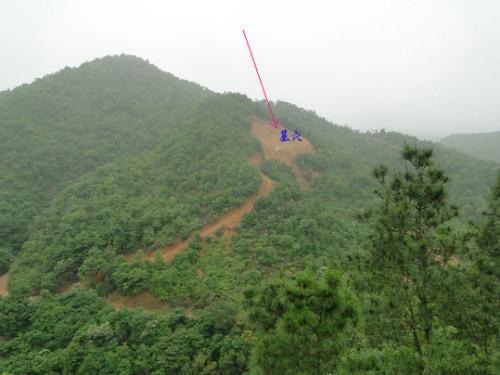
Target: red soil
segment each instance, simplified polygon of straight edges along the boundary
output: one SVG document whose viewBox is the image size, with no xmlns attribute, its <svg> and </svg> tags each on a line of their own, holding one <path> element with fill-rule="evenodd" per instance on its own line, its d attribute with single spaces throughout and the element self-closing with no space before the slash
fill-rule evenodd
<svg viewBox="0 0 500 375">
<path fill-rule="evenodd" d="M 257 192 L 250 197 L 241 205 L 231 210 L 213 222 L 204 226 L 199 232 L 202 239 L 214 235 L 218 228 L 223 227 L 225 237 L 230 236 L 239 225 L 244 215 L 251 211 L 255 202 L 258 198 L 267 196 L 273 188 L 274 182 L 266 176 L 261 174 L 261 184 Z M 195 235 L 191 235 L 186 241 L 178 240 L 172 245 L 159 250 L 159 252 L 163 260 L 167 262 L 172 260 L 176 254 L 188 247 L 188 243 Z M 146 260 L 153 261 L 155 256 L 155 252 L 148 252 L 144 254 Z"/>
<path fill-rule="evenodd" d="M 126 296 L 122 295 L 117 292 L 113 292 L 107 296 L 107 301 L 117 310 L 125 307 L 131 309 L 141 308 L 146 311 L 151 311 L 159 309 L 165 306 L 165 303 L 160 300 L 155 296 L 148 292 L 144 292 L 139 294 L 135 296 Z"/>
<path fill-rule="evenodd" d="M 295 164 L 294 160 L 299 154 L 314 152 L 312 144 L 302 136 L 302 142 L 296 141 L 284 143 L 280 141 L 281 137 L 281 129 L 273 128 L 270 123 L 253 117 L 251 131 L 252 135 L 258 139 L 261 143 L 265 158 L 270 159 L 278 160 L 291 167 L 295 175 L 300 186 L 303 188 L 308 184 L 300 168 Z M 272 190 L 274 183 L 271 179 L 261 173 L 261 184 L 257 192 L 250 197 L 241 205 L 231 210 L 213 222 L 206 225 L 199 232 L 202 239 L 214 235 L 218 228 L 224 227 L 224 237 L 230 236 L 239 225 L 244 215 L 251 211 L 255 202 L 258 198 L 267 196 Z M 158 250 L 163 260 L 167 262 L 171 261 L 179 252 L 187 248 L 190 240 L 194 237 L 194 233 L 186 240 L 179 239 L 172 245 Z M 260 166 L 263 160 L 263 155 L 259 153 L 255 153 L 249 158 L 249 162 L 256 167 Z M 145 259 L 153 261 L 155 257 L 155 252 L 145 252 Z M 131 259 L 134 255 L 134 253 L 126 255 L 126 259 Z"/>
<path fill-rule="evenodd" d="M 291 167 L 302 189 L 308 184 L 302 172 L 294 162 L 295 157 L 303 153 L 314 152 L 313 146 L 302 136 L 302 142 L 295 141 L 284 143 L 280 142 L 281 130 L 273 128 L 270 123 L 260 119 L 253 119 L 251 133 L 261 142 L 264 158 L 278 160 Z M 267 196 L 271 191 L 274 185 L 273 181 L 261 173 L 261 184 L 257 192 L 250 197 L 241 205 L 231 210 L 213 222 L 206 225 L 200 230 L 201 239 L 214 235 L 218 228 L 224 227 L 224 237 L 229 237 L 239 225 L 244 215 L 251 211 L 255 202 L 258 198 Z M 144 292 L 136 296 L 123 296 L 116 291 L 107 296 L 107 300 L 116 310 L 124 307 L 131 308 L 141 308 L 147 311 L 155 310 L 164 307 L 165 303 L 161 301 L 149 292 Z M 178 240 L 172 245 L 159 250 L 163 261 L 171 261 L 177 253 L 187 248 L 189 241 L 193 238 L 194 233 L 186 241 Z M 8 273 L 0 277 L 0 295 L 8 295 Z M 257 153 L 249 157 L 249 161 L 254 167 L 259 167 L 263 160 L 263 154 Z M 154 260 L 155 252 L 146 252 L 145 258 L 150 261 Z M 199 278 L 203 276 L 203 270 L 199 269 L 197 273 Z M 69 291 L 73 285 L 69 284 L 62 291 Z M 135 254 L 127 254 L 127 259 L 132 258 Z"/>
<path fill-rule="evenodd" d="M 307 185 L 307 181 L 299 167 L 295 164 L 294 159 L 301 154 L 314 152 L 314 148 L 310 142 L 302 136 L 302 142 L 296 140 L 288 142 L 281 142 L 281 132 L 282 128 L 274 128 L 269 123 L 262 120 L 253 119 L 251 134 L 258 139 L 261 143 L 265 158 L 271 160 L 278 160 L 291 167 L 296 178 L 301 188 L 305 188 Z"/>
<path fill-rule="evenodd" d="M 8 285 L 8 273 L 6 273 L 0 277 L 0 296 L 6 296 L 9 294 Z"/>
</svg>

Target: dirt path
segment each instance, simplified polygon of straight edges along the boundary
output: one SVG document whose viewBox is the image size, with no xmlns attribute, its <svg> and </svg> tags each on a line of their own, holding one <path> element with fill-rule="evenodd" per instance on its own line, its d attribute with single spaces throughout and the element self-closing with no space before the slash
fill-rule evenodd
<svg viewBox="0 0 500 375">
<path fill-rule="evenodd" d="M 295 158 L 300 154 L 315 152 L 312 144 L 302 136 L 302 142 L 297 141 L 281 143 L 281 128 L 277 129 L 273 128 L 268 121 L 252 118 L 251 134 L 258 139 L 261 144 L 264 155 L 255 152 L 249 159 L 249 163 L 259 168 L 264 158 L 280 161 L 291 167 L 301 189 L 307 187 L 307 181 L 302 172 L 295 162 Z M 204 226 L 199 232 L 202 239 L 214 235 L 217 230 L 222 227 L 224 231 L 223 234 L 226 238 L 232 235 L 244 216 L 252 210 L 255 202 L 259 198 L 269 195 L 274 185 L 274 181 L 261 173 L 261 184 L 257 192 L 250 197 L 241 205 L 224 214 L 215 221 Z M 143 293 L 137 296 L 123 296 L 115 292 L 108 296 L 108 301 L 116 310 L 123 307 L 134 308 L 141 307 L 146 310 L 153 310 L 165 306 L 156 297 L 148 293 Z M 189 245 L 189 241 L 193 239 L 194 233 L 186 240 L 178 240 L 172 245 L 158 250 L 164 262 L 169 262 L 180 252 L 186 249 Z M 146 260 L 153 261 L 157 252 L 146 252 L 144 255 Z M 203 277 L 203 269 L 197 269 L 197 277 Z M 126 258 L 130 259 L 136 254 L 129 254 Z"/>
<path fill-rule="evenodd" d="M 301 154 L 315 152 L 312 144 L 302 136 L 302 141 L 281 142 L 281 128 L 276 129 L 272 127 L 268 121 L 252 117 L 251 134 L 258 139 L 262 146 L 264 155 L 256 153 L 249 158 L 249 162 L 256 167 L 260 166 L 264 158 L 276 160 L 280 161 L 291 167 L 298 182 L 302 189 L 307 186 L 307 181 L 299 167 L 295 163 L 294 159 Z M 269 194 L 274 186 L 274 182 L 268 177 L 261 173 L 261 184 L 257 192 L 250 197 L 241 205 L 231 210 L 213 222 L 203 226 L 199 232 L 202 239 L 214 235 L 218 228 L 224 227 L 224 237 L 230 236 L 239 225 L 244 215 L 251 211 L 256 200 Z M 169 262 L 181 251 L 187 248 L 190 240 L 194 238 L 194 233 L 186 240 L 177 240 L 173 245 L 157 250 L 164 261 Z M 156 251 L 151 251 L 144 254 L 146 260 L 154 261 Z M 135 254 L 133 253 L 126 256 L 127 259 L 131 259 Z"/>
<path fill-rule="evenodd" d="M 264 158 L 280 161 L 291 167 L 299 185 L 304 189 L 307 185 L 307 181 L 299 167 L 295 164 L 294 160 L 299 154 L 314 152 L 313 146 L 302 136 L 302 142 L 295 141 L 283 143 L 280 141 L 281 129 L 274 129 L 269 122 L 255 117 L 252 121 L 251 134 L 260 141 L 264 155 L 258 153 L 254 154 L 249 158 L 249 162 L 256 167 L 260 166 Z M 261 184 L 258 190 L 241 205 L 224 214 L 215 221 L 204 226 L 199 232 L 202 239 L 214 235 L 218 228 L 224 227 L 224 237 L 230 237 L 239 225 L 243 217 L 253 209 L 254 204 L 257 199 L 269 195 L 273 188 L 275 182 L 261 173 Z M 135 308 L 141 307 L 146 311 L 156 310 L 166 305 L 149 292 L 144 292 L 136 296 L 124 296 L 114 292 L 107 296 L 108 301 L 116 310 L 124 307 Z M 187 248 L 190 240 L 194 237 L 193 233 L 186 241 L 178 240 L 172 245 L 159 250 L 162 258 L 166 262 L 170 261 L 181 251 Z M 0 277 L 0 295 L 8 295 L 8 273 Z M 145 252 L 145 258 L 150 261 L 154 260 L 155 252 Z M 136 253 L 126 255 L 126 259 L 131 259 Z M 198 271 L 198 277 L 203 276 L 203 269 Z M 70 290 L 72 285 L 64 289 Z"/>
<path fill-rule="evenodd" d="M 258 198 L 267 196 L 272 190 L 274 183 L 271 179 L 261 173 L 261 184 L 257 192 L 250 197 L 241 205 L 231 210 L 213 222 L 204 226 L 199 232 L 202 239 L 214 235 L 218 228 L 223 227 L 224 229 L 224 236 L 226 237 L 230 236 L 239 225 L 244 215 L 251 211 L 255 202 Z M 193 239 L 194 235 L 191 235 L 186 241 L 178 240 L 172 245 L 159 250 L 162 259 L 167 262 L 172 260 L 179 252 L 187 248 L 189 244 L 189 241 Z M 145 252 L 145 260 L 153 261 L 155 256 L 155 252 Z M 260 164 L 262 158 L 258 155 L 254 155 L 250 158 L 250 162 L 253 164 L 257 162 Z"/>
<path fill-rule="evenodd" d="M 268 122 L 254 118 L 256 119 L 253 119 L 251 131 L 252 135 L 258 139 L 261 143 L 265 158 L 271 160 L 278 160 L 291 167 L 300 187 L 303 189 L 307 186 L 307 182 L 301 170 L 296 164 L 294 160 L 298 156 L 305 153 L 314 153 L 314 148 L 310 142 L 305 138 L 301 136 L 302 142 L 297 140 L 288 142 L 281 142 L 281 133 L 282 127 L 276 128 L 270 126 Z M 292 139 L 293 130 L 290 130 L 288 134 L 289 138 Z"/>
<path fill-rule="evenodd" d="M 9 294 L 8 285 L 8 278 L 9 274 L 7 273 L 6 273 L 0 277 L 0 296 L 6 296 Z"/>
</svg>

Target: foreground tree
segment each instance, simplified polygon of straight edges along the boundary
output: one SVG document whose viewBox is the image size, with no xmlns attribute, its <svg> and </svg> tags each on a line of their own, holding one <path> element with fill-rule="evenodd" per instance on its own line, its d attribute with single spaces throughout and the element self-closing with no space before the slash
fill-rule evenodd
<svg viewBox="0 0 500 375">
<path fill-rule="evenodd" d="M 345 347 L 346 333 L 350 328 L 357 324 L 358 318 L 353 298 L 344 287 L 340 275 L 329 269 L 316 276 L 307 270 L 290 277 L 280 276 L 267 283 L 259 290 L 250 290 L 245 294 L 251 309 L 250 318 L 256 325 L 257 334 L 250 364 L 253 374 L 326 374 L 334 369 L 339 356 Z"/>
<path fill-rule="evenodd" d="M 499 262 L 500 258 L 500 172 L 497 178 L 497 182 L 492 191 L 492 196 L 490 205 L 490 209 L 487 213 L 488 219 L 480 234 L 478 243 L 480 251 L 479 259 L 477 263 L 482 282 L 478 283 L 481 295 L 485 304 L 483 310 L 484 314 L 483 325 L 482 347 L 487 363 L 498 370 L 500 366 L 500 351 L 498 345 L 500 313 L 500 266 Z"/>
<path fill-rule="evenodd" d="M 381 185 L 377 192 L 382 202 L 372 217 L 373 223 L 370 252 L 370 271 L 374 278 L 374 285 L 384 304 L 385 324 L 392 329 L 393 337 L 401 343 L 410 342 L 418 356 L 418 372 L 422 374 L 431 373 L 429 348 L 433 341 L 434 330 L 441 302 L 446 300 L 445 285 L 449 285 L 449 264 L 457 261 L 456 257 L 460 243 L 453 234 L 450 225 L 451 220 L 458 215 L 456 207 L 449 205 L 446 198 L 445 185 L 448 179 L 444 172 L 434 165 L 432 158 L 433 153 L 431 149 L 420 149 L 406 145 L 401 154 L 408 164 L 404 172 L 397 172 L 388 180 L 386 166 L 378 166 L 373 173 Z"/>
<path fill-rule="evenodd" d="M 478 231 L 476 243 L 469 255 L 469 265 L 460 289 L 456 295 L 456 299 L 462 301 L 462 308 L 450 314 L 456 325 L 463 328 L 463 335 L 475 345 L 477 354 L 483 366 L 483 373 L 497 373 L 500 366 L 500 352 L 498 346 L 500 311 L 500 267 L 499 263 L 500 253 L 500 173 L 496 185 L 492 190 L 492 194 L 485 221 Z"/>
</svg>

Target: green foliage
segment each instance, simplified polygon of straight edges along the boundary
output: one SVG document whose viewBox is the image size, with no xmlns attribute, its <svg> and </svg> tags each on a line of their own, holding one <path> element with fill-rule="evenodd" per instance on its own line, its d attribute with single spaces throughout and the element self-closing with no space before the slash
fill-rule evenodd
<svg viewBox="0 0 500 375">
<path fill-rule="evenodd" d="M 409 163 L 404 172 L 397 172 L 388 180 L 386 166 L 379 166 L 373 172 L 382 187 L 377 192 L 382 201 L 373 215 L 369 270 L 373 278 L 373 291 L 371 311 L 378 310 L 378 314 L 383 314 L 385 319 L 368 328 L 375 337 L 386 337 L 407 346 L 413 345 L 413 349 L 420 358 L 417 367 L 419 374 L 450 374 L 485 373 L 487 367 L 481 367 L 472 347 L 468 342 L 460 341 L 455 326 L 446 327 L 441 324 L 450 317 L 449 309 L 463 315 L 471 301 L 455 299 L 456 295 L 464 295 L 464 291 L 457 288 L 468 278 L 462 267 L 457 267 L 458 255 L 466 247 L 451 225 L 451 221 L 457 214 L 457 209 L 448 203 L 444 186 L 448 179 L 442 170 L 436 167 L 432 159 L 432 150 L 406 146 L 401 154 Z M 465 331 L 464 322 L 453 321 Z M 483 303 L 481 309 L 488 304 Z"/>
<path fill-rule="evenodd" d="M 481 365 L 483 373 L 495 373 L 500 365 L 498 345 L 500 313 L 500 266 L 499 262 L 500 256 L 500 174 L 493 189 L 489 209 L 486 214 L 486 220 L 475 234 L 475 244 L 467 254 L 467 263 L 464 267 L 464 276 L 460 281 L 461 287 L 455 295 L 455 304 L 460 304 L 460 310 L 452 310 L 448 313 L 451 322 L 462 329 L 458 334 L 473 344 Z"/>
<path fill-rule="evenodd" d="M 371 375 L 394 374 L 417 375 L 418 371 L 419 357 L 413 348 L 401 345 L 392 345 L 387 343 L 380 348 L 357 348 L 348 350 L 341 362 L 337 373 L 340 375 Z"/>
<path fill-rule="evenodd" d="M 90 287 L 96 288 L 100 294 L 104 294 L 112 288 L 113 284 L 112 280 L 113 272 L 116 266 L 115 253 L 109 249 L 102 251 L 94 247 L 90 249 L 87 257 L 84 261 L 78 272 L 78 278 Z"/>
<path fill-rule="evenodd" d="M 55 297 L 47 296 L 36 302 L 21 301 L 10 298 L 0 300 L 0 317 L 11 320 L 17 328 L 0 341 L 0 368 L 12 374 L 47 374 L 51 373 L 90 374 L 160 374 L 209 373 L 232 374 L 245 372 L 249 347 L 242 337 L 242 327 L 237 323 L 234 309 L 224 304 L 215 304 L 204 312 L 196 321 L 188 319 L 183 313 L 175 312 L 170 317 L 159 315 L 145 315 L 140 312 L 123 311 L 115 312 L 93 292 L 76 289 L 70 293 Z M 24 311 L 19 307 L 21 302 L 30 307 Z"/>
<path fill-rule="evenodd" d="M 315 154 L 300 157 L 306 165 L 323 173 L 317 180 L 314 187 L 318 187 L 316 194 L 321 194 L 325 200 L 335 198 L 337 204 L 345 205 L 346 210 L 356 206 L 368 206 L 373 198 L 370 193 L 375 186 L 369 178 L 370 171 L 379 164 L 384 164 L 392 168 L 399 168 L 403 166 L 399 157 L 399 151 L 406 143 L 420 147 L 433 148 L 437 165 L 447 172 L 450 179 L 448 188 L 451 198 L 460 208 L 466 218 L 480 218 L 482 212 L 486 209 L 490 186 L 494 183 L 498 169 L 498 164 L 483 161 L 467 156 L 460 152 L 412 137 L 393 132 L 368 133 L 362 134 L 347 127 L 335 125 L 317 116 L 314 112 L 305 110 L 288 103 L 278 102 L 275 107 L 281 121 L 290 129 L 300 128 L 305 137 L 313 143 L 316 150 Z"/>
<path fill-rule="evenodd" d="M 111 276 L 114 284 L 116 285 L 120 293 L 127 295 L 134 295 L 143 291 L 147 288 L 150 278 L 150 274 L 147 269 L 146 269 L 136 262 L 131 262 L 121 261 L 116 268 Z"/>
<path fill-rule="evenodd" d="M 446 137 L 439 141 L 445 146 L 453 148 L 477 158 L 499 162 L 500 162 L 500 150 L 499 146 L 500 142 L 500 131 L 495 131 L 497 132 L 473 134 L 453 134 Z"/>
<path fill-rule="evenodd" d="M 346 345 L 346 337 L 352 326 L 356 325 L 358 318 L 354 299 L 346 290 L 339 275 L 331 270 L 325 269 L 319 277 L 314 277 L 311 271 L 305 271 L 286 278 L 277 278 L 266 284 L 258 291 L 250 290 L 246 293 L 251 310 L 250 318 L 258 327 L 255 346 L 252 355 L 252 372 L 268 374 L 321 374 L 333 371 L 339 356 Z"/>
<path fill-rule="evenodd" d="M 8 248 L 0 248 L 0 275 L 1 275 L 8 271 L 11 260 L 12 262 L 13 256 L 12 251 Z"/>
<path fill-rule="evenodd" d="M 223 110 L 226 105 L 226 98 L 210 100 L 210 110 L 192 113 L 192 118 L 167 137 L 161 146 L 134 158 L 126 158 L 99 168 L 94 172 L 83 176 L 61 192 L 53 203 L 35 223 L 33 234 L 23 247 L 23 251 L 13 267 L 11 275 L 14 287 L 35 290 L 46 288 L 55 291 L 68 281 L 75 279 L 79 268 L 90 254 L 91 248 L 95 252 L 113 251 L 116 255 L 143 248 L 150 250 L 173 243 L 178 237 L 185 238 L 189 233 L 241 203 L 258 188 L 259 180 L 257 172 L 250 166 L 247 159 L 252 152 L 253 143 L 248 137 L 248 118 L 228 116 Z M 204 125 L 199 125 L 203 117 Z"/>
<path fill-rule="evenodd" d="M 497 260 L 500 255 L 500 178 L 500 171 L 497 178 L 496 185 L 493 187 L 491 197 L 489 209 L 487 213 L 487 220 L 481 231 L 479 241 L 479 245 L 488 256 Z M 487 268 L 487 265 L 483 266 Z"/>
<path fill-rule="evenodd" d="M 67 68 L 55 74 L 36 80 L 33 84 L 21 86 L 5 94 L 0 102 L 0 149 L 2 153 L 0 160 L 0 247 L 9 246 L 18 251 L 27 236 L 27 229 L 31 220 L 42 208 L 47 207 L 56 195 L 70 182 L 102 165 L 125 156 L 138 155 L 148 148 L 158 146 L 168 135 L 185 111 L 214 94 L 195 84 L 179 80 L 138 58 L 130 56 L 114 56 L 101 59 L 74 69 Z M 168 110 L 168 118 L 162 115 Z"/>
<path fill-rule="evenodd" d="M 230 239 L 220 229 L 213 238 L 192 237 L 187 248 L 166 264 L 157 251 L 154 262 L 144 261 L 144 252 L 155 251 L 190 235 L 247 199 L 259 188 L 259 171 L 248 163 L 249 156 L 261 149 L 250 133 L 251 116 L 266 116 L 267 107 L 236 93 L 217 94 L 162 72 L 146 62 L 130 56 L 114 56 L 65 70 L 0 95 L 0 274 L 9 269 L 10 297 L 0 299 L 0 371 L 16 374 L 192 374 L 241 374 L 261 368 L 266 357 L 281 374 L 304 368 L 346 374 L 419 374 L 422 357 L 429 372 L 442 374 L 469 373 L 493 374 L 498 363 L 497 331 L 498 255 L 498 192 L 484 220 L 466 244 L 458 242 L 457 228 L 465 228 L 466 219 L 478 219 L 487 206 L 488 191 L 499 167 L 429 143 L 422 143 L 435 149 L 435 162 L 419 175 L 406 161 L 407 173 L 399 172 L 399 188 L 388 186 L 404 196 L 379 218 L 380 268 L 393 282 L 374 282 L 366 266 L 368 229 L 357 221 L 358 214 L 375 202 L 372 191 L 377 187 L 369 172 L 382 162 L 390 169 L 404 167 L 397 152 L 404 141 L 421 146 L 418 140 L 395 133 L 364 134 L 332 124 L 310 112 L 280 101 L 275 107 L 286 127 L 300 129 L 316 150 L 295 160 L 309 184 L 301 190 L 289 166 L 265 159 L 260 170 L 276 182 L 270 195 L 257 201 Z M 157 313 L 127 310 L 114 311 L 102 297 L 113 291 L 129 296 L 148 290 L 167 305 Z M 414 346 L 408 306 L 418 314 L 416 329 L 420 340 L 425 336 L 422 297 L 427 297 L 432 318 L 432 344 L 422 346 L 421 354 Z M 243 292 L 248 288 L 268 293 L 254 300 L 254 310 L 268 317 L 260 323 L 249 320 Z M 465 215 L 448 225 L 449 204 L 439 185 L 446 179 L 439 171 L 445 169 L 451 198 Z M 419 269 L 418 246 L 431 247 L 426 290 Z M 420 212 L 426 235 L 420 240 L 411 234 L 418 202 L 430 205 Z M 411 283 L 400 282 L 402 273 L 390 267 L 390 254 L 407 263 Z M 392 225 L 402 233 L 403 243 L 381 236 Z M 405 153 L 415 165 L 426 161 L 426 153 Z M 78 280 L 89 291 L 74 287 L 70 293 L 57 294 Z M 278 363 L 268 349 L 274 348 L 290 362 Z M 323 267 L 343 269 L 343 280 Z M 459 265 L 444 265 L 457 252 Z M 357 315 L 355 299 L 359 301 L 363 317 Z M 287 307 L 282 315 L 275 306 Z M 129 260 L 122 256 L 137 251 Z M 283 270 L 289 277 L 277 277 Z"/>
</svg>

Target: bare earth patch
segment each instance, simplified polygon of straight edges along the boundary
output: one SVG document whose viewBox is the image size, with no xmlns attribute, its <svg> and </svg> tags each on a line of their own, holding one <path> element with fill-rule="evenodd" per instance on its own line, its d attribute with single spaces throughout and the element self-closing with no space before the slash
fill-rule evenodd
<svg viewBox="0 0 500 375">
<path fill-rule="evenodd" d="M 258 198 L 267 196 L 271 191 L 274 183 L 271 179 L 264 175 L 261 175 L 261 184 L 258 191 L 250 197 L 241 205 L 231 210 L 213 222 L 204 226 L 199 232 L 202 238 L 215 235 L 215 233 L 219 227 L 224 227 L 224 237 L 230 236 L 239 225 L 244 215 L 251 211 L 255 202 Z M 158 250 L 163 260 L 167 262 L 172 260 L 179 252 L 187 248 L 190 240 L 195 236 L 191 235 L 186 241 L 178 240 L 171 246 Z M 155 257 L 155 252 L 145 252 L 145 260 L 153 261 Z"/>
<path fill-rule="evenodd" d="M 8 285 L 8 273 L 6 273 L 0 277 L 0 296 L 6 296 L 9 294 Z"/>
<path fill-rule="evenodd" d="M 301 188 L 305 188 L 307 186 L 307 182 L 301 170 L 296 164 L 294 159 L 301 154 L 314 152 L 314 148 L 308 140 L 302 136 L 302 142 L 298 141 L 281 142 L 281 131 L 284 127 L 276 128 L 272 127 L 269 122 L 255 119 L 252 124 L 251 133 L 255 137 L 260 141 L 263 149 L 265 159 L 274 160 L 278 160 L 291 167 L 296 178 Z M 292 140 L 293 129 L 288 132 L 288 137 Z"/>
<path fill-rule="evenodd" d="M 300 154 L 315 152 L 312 145 L 306 138 L 301 137 L 302 141 L 281 142 L 281 128 L 276 129 L 271 126 L 269 122 L 261 119 L 253 118 L 251 130 L 252 135 L 260 141 L 264 154 L 256 153 L 249 158 L 249 162 L 254 166 L 259 167 L 264 158 L 276 160 L 280 161 L 291 167 L 298 182 L 302 189 L 307 186 L 307 182 L 302 171 L 296 164 L 294 160 Z M 272 190 L 274 183 L 269 177 L 261 174 L 261 184 L 257 192 L 250 197 L 241 205 L 231 210 L 213 222 L 206 225 L 199 232 L 202 239 L 209 236 L 213 236 L 219 227 L 224 227 L 224 237 L 229 237 L 239 225 L 244 215 L 251 211 L 255 202 L 258 198 L 267 196 Z M 186 249 L 194 236 L 193 234 L 186 240 L 178 240 L 172 245 L 159 250 L 162 259 L 167 262 L 171 261 L 179 252 Z M 155 257 L 155 252 L 145 252 L 145 259 L 149 261 L 153 261 Z M 134 255 L 134 253 L 126 255 L 126 259 L 131 259 Z"/>
<path fill-rule="evenodd" d="M 143 292 L 137 295 L 133 296 L 128 296 L 122 295 L 117 292 L 113 292 L 107 296 L 107 301 L 117 310 L 124 308 L 134 309 L 141 308 L 145 311 L 151 311 L 159 309 L 165 306 L 165 303 L 160 300 L 155 296 L 149 292 Z"/>
<path fill-rule="evenodd" d="M 312 145 L 306 138 L 301 137 L 302 141 L 281 142 L 281 128 L 277 129 L 273 128 L 269 122 L 261 119 L 252 118 L 251 134 L 260 141 L 264 153 L 255 153 L 249 159 L 250 164 L 256 167 L 260 166 L 264 158 L 272 160 L 278 160 L 291 167 L 300 187 L 304 189 L 307 185 L 307 181 L 302 171 L 295 163 L 295 159 L 298 155 L 315 152 Z M 252 210 L 255 202 L 259 198 L 269 195 L 273 188 L 275 182 L 261 173 L 261 184 L 257 192 L 251 196 L 241 205 L 231 210 L 214 221 L 202 227 L 199 233 L 202 239 L 214 235 L 219 228 L 224 228 L 223 236 L 226 238 L 232 235 L 244 216 Z M 115 292 L 106 297 L 116 310 L 123 307 L 134 308 L 140 307 L 147 311 L 154 310 L 166 305 L 148 291 L 135 296 L 124 296 Z M 164 262 L 169 262 L 181 251 L 185 250 L 194 236 L 194 232 L 187 240 L 178 240 L 172 245 L 158 250 Z M 157 252 L 146 252 L 144 256 L 146 260 L 153 261 Z M 199 269 L 197 273 L 197 277 L 203 277 L 203 270 Z M 131 259 L 136 253 L 126 255 L 126 259 Z M 313 176 L 319 175 L 314 171 L 310 171 Z"/>
<path fill-rule="evenodd" d="M 307 187 L 307 182 L 300 168 L 295 164 L 294 160 L 299 154 L 315 152 L 313 146 L 302 136 L 302 142 L 297 141 L 289 142 L 281 142 L 281 129 L 274 129 L 269 122 L 254 117 L 252 124 L 251 132 L 261 143 L 264 155 L 256 153 L 249 158 L 249 162 L 256 167 L 260 166 L 264 158 L 280 161 L 291 167 L 299 185 L 303 188 Z M 200 231 L 202 239 L 214 235 L 218 228 L 223 227 L 225 238 L 231 236 L 239 225 L 244 215 L 252 211 L 255 201 L 259 198 L 269 195 L 273 188 L 275 182 L 261 173 L 261 184 L 257 192 L 251 196 L 241 205 L 224 214 L 215 221 L 204 226 Z M 132 309 L 141 308 L 146 311 L 153 311 L 166 306 L 166 304 L 149 292 L 144 292 L 134 296 L 124 296 L 115 291 L 107 296 L 107 300 L 115 309 L 128 308 Z M 163 261 L 171 261 L 177 253 L 187 248 L 189 241 L 194 237 L 193 233 L 186 241 L 178 240 L 172 245 L 159 250 Z M 8 287 L 8 272 L 0 277 L 0 295 L 5 296 L 9 294 Z M 154 260 L 155 252 L 145 252 L 145 258 L 150 261 Z M 75 285 L 70 283 L 63 288 L 62 292 L 68 292 Z M 197 273 L 198 277 L 203 277 L 203 270 L 199 269 Z M 136 253 L 126 255 L 126 259 L 131 259 Z M 311 171 L 315 177 L 317 172 Z"/>
</svg>

